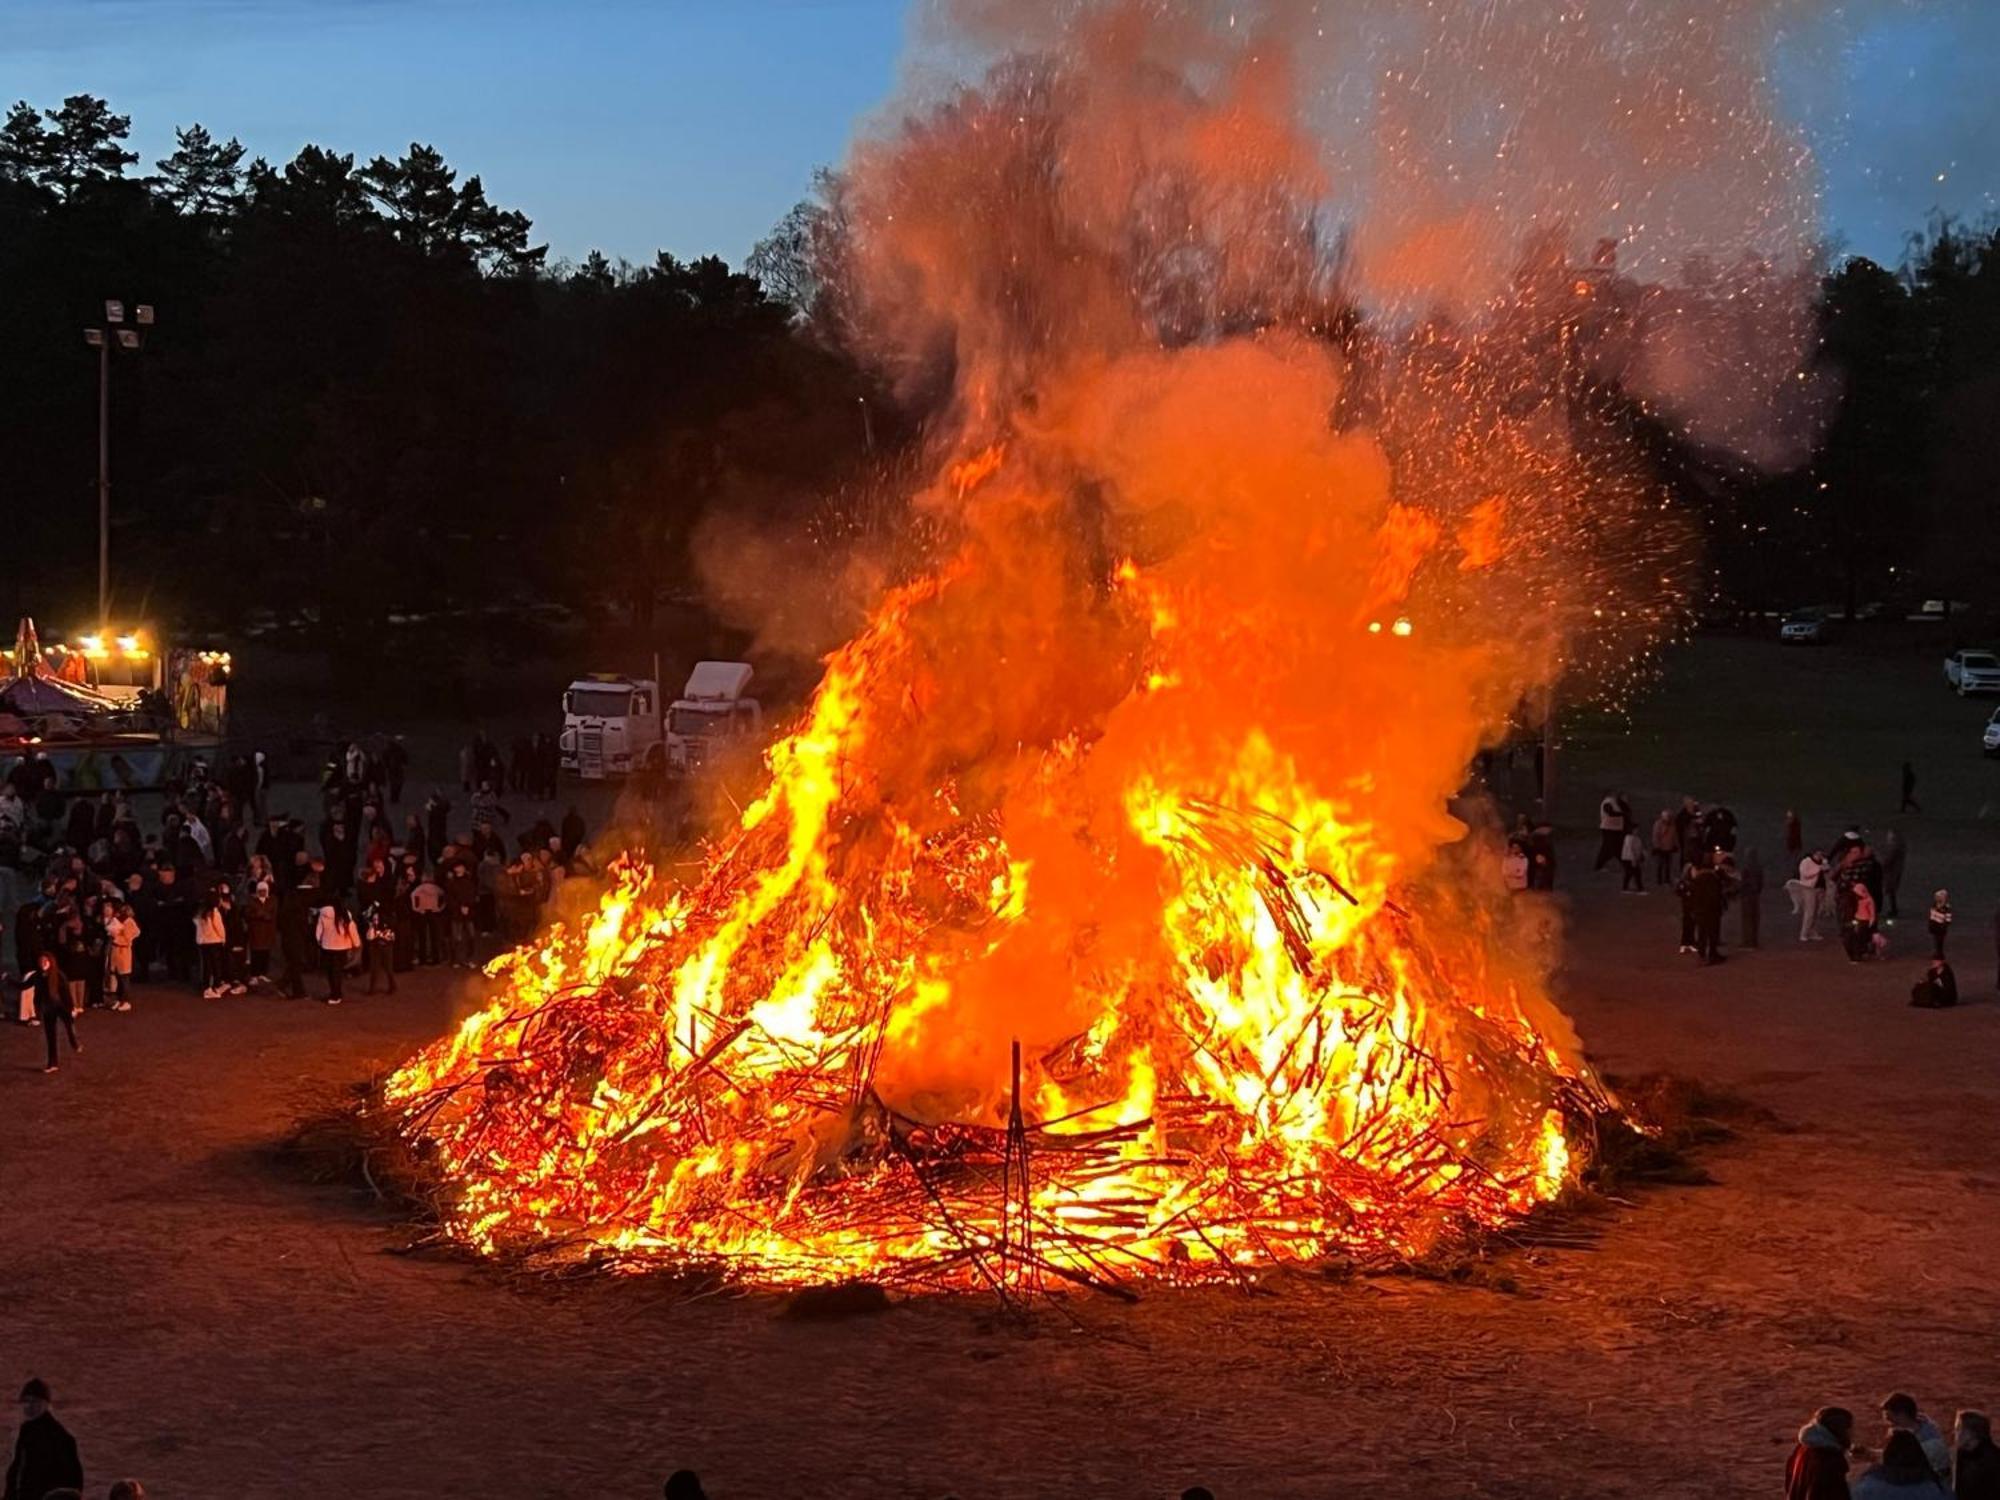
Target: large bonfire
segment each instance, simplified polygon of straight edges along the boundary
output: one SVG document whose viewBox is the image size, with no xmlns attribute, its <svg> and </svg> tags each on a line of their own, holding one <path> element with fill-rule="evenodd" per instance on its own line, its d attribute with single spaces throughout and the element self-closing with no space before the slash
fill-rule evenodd
<svg viewBox="0 0 2000 1500">
<path fill-rule="evenodd" d="M 1017 56 L 856 153 L 821 312 L 937 405 L 935 478 L 909 507 L 927 545 L 827 663 L 809 707 L 767 753 L 768 779 L 689 884 L 631 855 L 614 866 L 597 907 L 493 965 L 488 1004 L 389 1078 L 384 1104 L 415 1146 L 452 1234 L 483 1251 L 569 1249 L 623 1263 L 707 1267 L 756 1283 L 899 1279 L 961 1285 L 1211 1278 L 1332 1256 L 1402 1260 L 1528 1215 L 1574 1182 L 1605 1099 L 1543 989 L 1547 957 L 1517 936 L 1492 844 L 1446 812 L 1473 756 L 1566 669 L 1590 660 L 1599 681 L 1668 615 L 1676 534 L 1620 452 L 1578 438 L 1580 391 L 1615 285 L 1535 255 L 1478 318 L 1359 333 L 1313 232 L 1321 166 L 1296 129 L 1280 51 L 1193 6 L 1081 6 L 1035 56 Z"/>
</svg>

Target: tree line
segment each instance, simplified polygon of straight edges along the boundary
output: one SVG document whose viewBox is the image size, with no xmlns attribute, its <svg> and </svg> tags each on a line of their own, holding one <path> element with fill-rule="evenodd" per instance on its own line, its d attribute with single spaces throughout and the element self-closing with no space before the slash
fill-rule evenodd
<svg viewBox="0 0 2000 1500">
<path fill-rule="evenodd" d="M 94 96 L 75 96 L 48 110 L 16 103 L 0 126 L 0 474 L 9 520 L 0 612 L 36 612 L 72 630 L 94 611 L 97 351 L 84 342 L 108 298 L 157 309 L 143 348 L 110 350 L 113 615 L 224 633 L 261 618 L 345 653 L 374 654 L 392 616 L 479 612 L 501 620 L 551 600 L 602 610 L 644 629 L 661 607 L 693 593 L 690 537 L 715 512 L 794 518 L 865 455 L 866 434 L 856 400 L 874 392 L 851 360 L 800 331 L 795 309 L 719 259 L 551 263 L 526 214 L 492 203 L 478 175 L 462 176 L 430 145 L 366 162 L 316 143 L 277 166 L 196 124 L 177 131 L 175 150 L 142 174 L 126 118 Z"/>
<path fill-rule="evenodd" d="M 111 352 L 114 617 L 168 619 L 219 632 L 267 618 L 365 660 L 393 615 L 481 612 L 500 620 L 550 601 L 602 609 L 644 630 L 660 609 L 697 593 L 691 539 L 712 518 L 795 529 L 919 428 L 921 413 L 895 411 L 843 347 L 841 180 L 828 172 L 736 272 L 719 259 L 552 263 L 526 215 L 498 204 L 427 144 L 366 162 L 316 143 L 277 166 L 196 124 L 176 131 L 175 150 L 142 173 L 126 117 L 82 94 L 49 109 L 18 102 L 0 124 L 0 481 L 10 520 L 0 610 L 83 621 L 95 595 L 96 353 L 82 338 L 110 297 L 159 309 L 144 349 Z M 1816 366 L 1835 394 L 1810 460 L 1778 473 L 1727 459 L 1634 405 L 1623 410 L 1653 468 L 1709 536 L 1705 571 L 1689 581 L 1691 604 L 1765 608 L 1945 595 L 1985 603 L 1999 541 L 1986 521 L 1988 485 L 2000 462 L 2000 231 L 1936 223 L 1893 270 L 1857 257 L 1830 266 L 1818 286 Z"/>
</svg>

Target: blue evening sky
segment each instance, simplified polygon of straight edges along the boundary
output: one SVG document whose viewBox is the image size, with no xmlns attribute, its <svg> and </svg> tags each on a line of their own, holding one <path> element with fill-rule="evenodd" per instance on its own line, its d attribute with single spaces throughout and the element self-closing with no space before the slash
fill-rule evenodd
<svg viewBox="0 0 2000 1500">
<path fill-rule="evenodd" d="M 735 261 L 807 187 L 813 166 L 840 160 L 852 124 L 889 93 L 904 40 L 907 0 L 302 0 L 0 0 L 0 94 L 51 106 L 69 92 L 99 93 L 132 118 L 146 167 L 172 146 L 172 127 L 196 120 L 279 163 L 310 140 L 365 158 L 426 140 L 464 172 L 481 174 L 494 201 L 527 211 L 555 254 L 578 257 L 593 247 L 639 261 L 661 248 L 686 256 L 716 251 Z M 1851 249 L 1894 262 L 1905 235 L 1937 207 L 1978 219 L 2000 206 L 2000 0 L 1885 0 L 1831 71 L 1823 61 L 1780 69 L 1820 149 L 1827 223 Z"/>
</svg>

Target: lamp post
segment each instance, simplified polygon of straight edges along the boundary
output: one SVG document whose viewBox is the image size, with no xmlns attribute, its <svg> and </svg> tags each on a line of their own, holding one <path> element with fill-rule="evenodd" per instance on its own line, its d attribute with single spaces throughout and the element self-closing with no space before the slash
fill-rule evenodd
<svg viewBox="0 0 2000 1500">
<path fill-rule="evenodd" d="M 133 310 L 135 326 L 126 326 L 126 309 L 123 301 L 107 300 L 104 305 L 105 326 L 85 329 L 85 342 L 99 351 L 98 414 L 98 625 L 103 630 L 109 618 L 109 410 L 108 387 L 109 355 L 113 345 L 134 353 L 143 347 L 145 331 L 155 324 L 155 309 L 149 304 L 138 304 Z"/>
</svg>

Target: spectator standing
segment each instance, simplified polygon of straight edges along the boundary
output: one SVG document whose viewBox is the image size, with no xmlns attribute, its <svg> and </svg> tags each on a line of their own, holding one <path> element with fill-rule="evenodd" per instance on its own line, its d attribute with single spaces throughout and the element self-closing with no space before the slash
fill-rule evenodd
<svg viewBox="0 0 2000 1500">
<path fill-rule="evenodd" d="M 24 1385 L 19 1398 L 24 1417 L 17 1433 L 14 1453 L 6 1473 L 4 1500 L 42 1500 L 53 1492 L 67 1489 L 81 1492 L 85 1480 L 75 1439 L 53 1414 L 51 1388 L 42 1380 L 34 1377 Z"/>
<path fill-rule="evenodd" d="M 1916 1439 L 1928 1468 L 1940 1480 L 1950 1477 L 1952 1448 L 1942 1432 L 1930 1418 L 1922 1413 L 1915 1398 L 1906 1392 L 1895 1392 L 1884 1399 L 1879 1410 L 1893 1432 L 1906 1433 Z"/>
<path fill-rule="evenodd" d="M 1677 877 L 1674 889 L 1680 904 L 1680 939 L 1678 951 L 1682 954 L 1696 953 L 1696 925 L 1692 867 L 1683 867 Z"/>
<path fill-rule="evenodd" d="M 449 818 L 451 804 L 440 788 L 435 788 L 425 804 L 426 836 L 426 858 L 433 865 L 440 859 L 449 841 Z"/>
<path fill-rule="evenodd" d="M 226 952 L 226 931 L 217 893 L 211 892 L 196 908 L 192 919 L 195 942 L 199 956 L 203 998 L 212 1000 L 224 995 L 227 987 L 225 964 Z"/>
<path fill-rule="evenodd" d="M 338 897 L 332 897 L 318 912 L 315 934 L 327 980 L 328 992 L 325 1003 L 335 1005 L 342 1003 L 344 975 L 350 956 L 361 942 L 355 920 Z"/>
<path fill-rule="evenodd" d="M 58 1072 L 57 1029 L 66 1032 L 73 1055 L 81 1050 L 73 1024 L 73 1003 L 69 986 L 62 975 L 54 949 L 44 948 L 36 955 L 36 968 L 29 981 L 32 990 L 35 1015 L 43 1029 L 46 1053 L 45 1074 Z"/>
<path fill-rule="evenodd" d="M 1952 1483 L 1955 1500 L 2000 1500 L 2000 1448 L 1994 1444 L 1989 1416 L 1974 1410 L 1962 1410 L 1957 1415 L 1954 1433 Z"/>
<path fill-rule="evenodd" d="M 179 983 L 189 983 L 194 976 L 195 946 L 192 906 L 187 887 L 181 883 L 178 872 L 170 862 L 158 867 L 155 879 L 154 906 L 168 980 Z"/>
<path fill-rule="evenodd" d="M 1722 920 L 1727 895 L 1723 873 L 1717 861 L 1712 857 L 1691 867 L 1690 900 L 1694 925 L 1695 945 L 1699 962 L 1710 966 L 1721 961 L 1719 949 Z"/>
<path fill-rule="evenodd" d="M 1795 862 L 1802 854 L 1804 849 L 1801 822 L 1796 811 L 1788 809 L 1785 814 L 1783 829 L 1785 854 Z"/>
<path fill-rule="evenodd" d="M 1927 929 L 1934 945 L 1934 956 L 1941 961 L 1945 955 L 1945 946 L 1953 916 L 1947 889 L 1940 889 L 1935 892 L 1927 920 Z"/>
<path fill-rule="evenodd" d="M 421 966 L 435 966 L 443 961 L 444 943 L 444 913 L 445 891 L 432 874 L 425 873 L 419 878 L 410 891 L 409 902 L 415 941 L 415 962 Z"/>
<path fill-rule="evenodd" d="M 1865 885 L 1857 882 L 1848 888 L 1848 912 L 1844 925 L 1846 954 L 1850 962 L 1859 962 L 1872 955 L 1876 924 L 1876 910 L 1871 893 Z"/>
<path fill-rule="evenodd" d="M 1662 809 L 1655 820 L 1651 831 L 1651 843 L 1654 859 L 1654 879 L 1656 885 L 1666 885 L 1671 877 L 1673 857 L 1678 847 L 1678 836 L 1673 815 L 1669 810 Z"/>
<path fill-rule="evenodd" d="M 304 875 L 280 898 L 278 912 L 278 936 L 283 966 L 281 981 L 288 999 L 306 998 L 304 975 L 312 963 L 315 950 L 314 929 L 320 893 L 308 868 Z"/>
<path fill-rule="evenodd" d="M 1921 813 L 1922 809 L 1914 795 L 1917 778 L 1912 763 L 1906 759 L 1901 766 L 1901 794 L 1898 812 L 1912 812 Z"/>
<path fill-rule="evenodd" d="M 1898 897 L 1907 859 L 1907 847 L 1898 830 L 1892 828 L 1886 833 L 1880 858 L 1883 914 L 1885 919 L 1891 921 L 1900 915 Z"/>
<path fill-rule="evenodd" d="M 259 989 L 269 987 L 271 953 L 277 945 L 279 904 L 268 878 L 256 882 L 243 905 L 247 951 L 248 984 Z"/>
<path fill-rule="evenodd" d="M 1852 1444 L 1853 1418 L 1851 1411 L 1838 1407 L 1823 1407 L 1801 1431 L 1786 1467 L 1786 1500 L 1848 1500 L 1848 1454 Z"/>
<path fill-rule="evenodd" d="M 1613 861 L 1620 859 L 1626 825 L 1626 817 L 1621 796 L 1615 792 L 1608 792 L 1601 798 L 1599 812 L 1599 826 L 1600 841 L 1592 872 L 1600 871 Z"/>
<path fill-rule="evenodd" d="M 107 1494 L 107 1500 L 146 1500 L 144 1488 L 139 1480 L 127 1478 L 114 1482 Z"/>
<path fill-rule="evenodd" d="M 1621 892 L 1645 894 L 1644 867 L 1644 848 L 1636 827 L 1628 827 L 1621 837 L 1619 856 L 1622 871 Z"/>
<path fill-rule="evenodd" d="M 1740 946 L 1753 949 L 1760 946 L 1761 904 L 1765 878 L 1760 852 L 1752 847 L 1747 852 L 1739 872 L 1736 889 L 1739 902 L 1739 930 Z"/>
<path fill-rule="evenodd" d="M 398 734 L 392 737 L 383 748 L 381 756 L 381 769 L 384 779 L 388 802 L 393 806 L 400 802 L 408 770 L 409 754 L 402 735 Z"/>
<path fill-rule="evenodd" d="M 389 905 L 389 892 L 385 893 L 368 907 L 365 914 L 366 994 L 375 995 L 378 978 L 382 981 L 385 994 L 396 993 L 394 958 L 396 938 L 395 918 Z"/>
<path fill-rule="evenodd" d="M 455 967 L 473 968 L 475 925 L 478 898 L 478 885 L 471 871 L 460 857 L 447 868 L 443 882 L 451 961 Z"/>
<path fill-rule="evenodd" d="M 127 1011 L 131 1009 L 129 994 L 134 966 L 134 952 L 141 930 L 130 905 L 121 899 L 107 904 L 108 914 L 105 919 L 106 946 L 106 993 L 114 1010 Z"/>
</svg>

